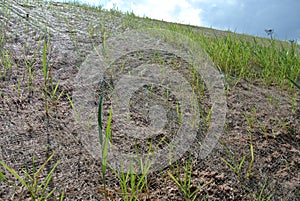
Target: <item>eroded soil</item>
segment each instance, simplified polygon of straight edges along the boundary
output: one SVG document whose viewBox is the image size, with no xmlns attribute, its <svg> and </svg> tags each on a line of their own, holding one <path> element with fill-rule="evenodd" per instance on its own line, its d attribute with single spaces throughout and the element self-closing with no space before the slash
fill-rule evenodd
<svg viewBox="0 0 300 201">
<path fill-rule="evenodd" d="M 141 19 L 133 19 L 116 13 L 98 12 L 78 7 L 57 3 L 47 3 L 37 2 L 28 4 L 11 1 L 0 1 L 1 34 L 3 38 L 0 45 L 5 55 L 1 56 L 0 89 L 0 159 L 20 173 L 26 163 L 30 168 L 33 155 L 35 159 L 35 166 L 39 167 L 55 151 L 55 158 L 47 165 L 45 173 L 49 172 L 56 161 L 60 159 L 60 163 L 55 172 L 50 187 L 57 187 L 57 193 L 64 189 L 66 200 L 103 200 L 101 173 L 100 161 L 95 160 L 85 148 L 81 141 L 79 136 L 82 129 L 76 122 L 67 94 L 71 97 L 74 90 L 74 81 L 82 63 L 93 50 L 102 43 L 104 34 L 113 35 L 135 27 L 137 23 L 142 23 Z M 229 160 L 228 155 L 221 145 L 215 147 L 214 151 L 204 160 L 197 158 L 197 148 L 191 150 L 193 167 L 192 186 L 197 187 L 209 182 L 199 193 L 198 200 L 203 200 L 205 195 L 208 200 L 254 200 L 254 194 L 258 195 L 266 180 L 268 185 L 262 195 L 274 194 L 270 200 L 300 200 L 300 125 L 299 92 L 287 92 L 282 90 L 276 85 L 268 87 L 242 80 L 235 85 L 234 79 L 226 79 L 228 110 L 225 131 L 220 140 L 230 149 L 238 161 L 245 155 L 246 161 L 239 176 L 232 172 L 221 159 L 221 156 Z M 182 192 L 168 176 L 167 170 L 173 171 L 171 166 L 164 170 L 149 174 L 147 190 L 141 194 L 141 200 L 185 200 Z M 45 108 L 45 99 L 42 95 L 44 82 L 42 63 L 43 46 L 45 39 L 48 39 L 47 59 L 52 68 L 53 80 L 55 84 L 59 82 L 58 93 L 64 91 L 59 101 L 51 102 L 49 112 Z M 25 200 L 27 196 L 24 189 L 1 182 L 0 187 L 0 200 Z M 108 196 L 110 200 L 121 200 L 121 192 L 118 181 L 111 171 L 107 172 Z M 255 161 L 249 178 L 245 178 L 250 159 L 249 151 L 250 133 L 252 133 Z M 253 117 L 253 124 L 250 126 L 245 117 Z M 7 177 L 15 181 L 6 171 L 1 168 Z M 186 156 L 177 162 L 184 164 Z M 34 76 L 30 76 L 28 69 L 29 65 Z M 4 66 L 7 57 L 10 64 Z"/>
</svg>

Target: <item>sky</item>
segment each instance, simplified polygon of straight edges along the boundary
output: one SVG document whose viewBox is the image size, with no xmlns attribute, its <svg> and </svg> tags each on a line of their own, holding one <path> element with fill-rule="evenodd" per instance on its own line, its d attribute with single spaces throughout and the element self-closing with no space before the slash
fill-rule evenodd
<svg viewBox="0 0 300 201">
<path fill-rule="evenodd" d="M 116 8 L 123 12 L 132 12 L 136 15 L 142 17 L 146 16 L 150 18 L 167 21 L 206 27 L 222 30 L 229 30 L 238 33 L 243 33 L 256 36 L 267 37 L 271 37 L 266 34 L 265 29 L 273 29 L 275 38 L 281 40 L 294 40 L 300 43 L 300 0 L 228 0 L 78 0 L 79 2 L 83 2 L 92 5 L 100 5 L 105 9 L 109 9 Z M 69 0 L 57 0 L 64 2 Z"/>
</svg>

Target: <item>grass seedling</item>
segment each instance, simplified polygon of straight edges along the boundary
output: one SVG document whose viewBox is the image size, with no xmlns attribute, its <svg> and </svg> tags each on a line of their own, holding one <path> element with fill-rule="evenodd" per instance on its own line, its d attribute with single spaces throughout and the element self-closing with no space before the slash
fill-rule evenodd
<svg viewBox="0 0 300 201">
<path fill-rule="evenodd" d="M 231 170 L 239 177 L 240 177 L 241 172 L 243 164 L 244 164 L 246 157 L 247 156 L 243 156 L 241 160 L 239 161 L 236 160 L 233 154 L 229 149 L 224 143 L 220 143 L 223 147 L 230 160 L 226 160 L 225 158 L 221 157 L 221 159 L 229 168 Z"/>
<path fill-rule="evenodd" d="M 47 55 L 47 42 L 48 41 L 44 40 L 43 47 L 42 63 L 43 71 L 44 80 L 44 84 L 45 90 L 47 85 L 48 70 Z"/>
<path fill-rule="evenodd" d="M 10 73 L 12 70 L 12 65 L 13 67 L 12 62 L 13 64 L 12 59 L 11 53 L 0 46 L 1 47 L 0 52 L 1 55 L 0 60 L 0 68 L 1 66 L 0 72 L 0 76 L 6 78 L 3 80 L 6 80 L 8 76 L 9 78 Z"/>
<path fill-rule="evenodd" d="M 297 109 L 298 102 L 297 101 L 297 95 L 295 92 L 294 97 L 291 98 L 292 109 L 292 113 L 295 114 Z"/>
<path fill-rule="evenodd" d="M 149 89 L 150 93 L 150 97 L 154 96 L 153 95 L 153 91 L 154 85 L 152 82 Z"/>
<path fill-rule="evenodd" d="M 24 168 L 23 170 L 26 179 L 23 179 L 15 170 L 11 168 L 2 161 L 0 159 L 0 165 L 1 165 L 20 182 L 21 182 L 22 186 L 28 191 L 32 200 L 46 201 L 52 197 L 56 200 L 56 199 L 53 195 L 56 189 L 56 188 L 53 189 L 49 192 L 47 192 L 48 187 L 53 175 L 54 170 L 55 170 L 59 163 L 59 161 L 57 161 L 48 174 L 45 179 L 41 181 L 40 177 L 42 172 L 45 168 L 48 162 L 53 158 L 54 154 L 54 152 L 37 170 L 34 166 L 34 158 L 33 156 L 32 163 L 32 173 L 28 170 L 27 166 L 24 171 Z M 63 201 L 64 195 L 64 191 L 62 191 L 61 195 L 59 200 Z M 1 172 L 1 176 L 2 180 L 9 182 Z"/>
<path fill-rule="evenodd" d="M 89 22 L 89 34 L 92 39 L 95 35 L 95 28 L 92 22 Z"/>
<path fill-rule="evenodd" d="M 173 175 L 170 171 L 167 172 L 169 176 L 176 184 L 181 190 L 186 198 L 188 199 L 186 200 L 192 201 L 196 200 L 197 196 L 198 196 L 198 192 L 211 182 L 211 181 L 204 184 L 200 187 L 193 187 L 191 184 L 192 171 L 193 165 L 190 160 L 188 160 L 183 168 L 184 172 L 184 174 L 183 178 L 181 177 L 180 172 L 180 167 L 177 163 L 176 174 L 177 175 Z"/>
<path fill-rule="evenodd" d="M 42 63 L 43 70 L 44 84 L 43 96 L 45 99 L 45 108 L 47 116 L 48 116 L 49 107 L 49 103 L 47 99 L 47 91 L 48 93 L 47 84 L 47 79 L 48 81 L 47 77 L 49 77 L 50 73 L 48 73 L 48 69 L 47 56 L 47 42 L 45 39 L 43 45 Z"/>
<path fill-rule="evenodd" d="M 272 193 L 265 196 L 263 196 L 264 192 L 266 189 L 267 184 L 267 180 L 266 180 L 263 185 L 259 193 L 257 194 L 259 195 L 254 195 L 253 197 L 255 201 L 267 201 L 272 200 L 270 199 L 274 196 L 273 195 Z"/>
<path fill-rule="evenodd" d="M 43 49 L 42 62 L 44 81 L 44 85 L 43 96 L 45 99 L 45 108 L 47 116 L 49 113 L 48 114 L 50 107 L 50 102 L 54 105 L 57 103 L 63 94 L 64 92 L 64 90 L 63 90 L 59 93 L 58 94 L 59 83 L 58 83 L 55 85 L 54 86 L 52 75 L 52 71 L 53 67 L 51 64 L 49 67 L 47 60 L 47 42 L 48 41 L 44 40 Z M 50 97 L 50 101 L 48 100 L 48 96 Z"/>
<path fill-rule="evenodd" d="M 176 112 L 178 119 L 180 126 L 183 120 L 183 116 L 179 103 L 176 103 Z"/>
<path fill-rule="evenodd" d="M 19 78 L 17 80 L 17 84 L 15 85 L 11 85 L 11 87 L 18 95 L 20 99 L 22 98 L 21 89 L 21 82 Z"/>
<path fill-rule="evenodd" d="M 138 200 L 138 196 L 141 191 L 145 188 L 146 184 L 146 176 L 150 168 L 150 164 L 148 167 L 144 168 L 141 162 L 142 175 L 138 176 L 130 167 L 130 171 L 126 173 L 123 170 L 120 174 L 115 170 L 111 167 L 112 170 L 118 179 L 122 190 L 122 194 L 123 200 L 128 201 Z M 99 141 L 101 145 L 102 149 L 101 171 L 104 189 L 100 191 L 105 192 L 105 199 L 107 200 L 108 194 L 106 188 L 106 182 L 107 158 L 109 146 L 109 141 L 112 141 L 111 127 L 112 117 L 112 109 L 111 107 L 106 128 L 105 138 L 103 139 L 102 131 L 103 127 L 102 116 L 103 110 L 104 88 L 104 84 L 102 87 L 102 93 L 100 97 L 98 109 L 98 123 Z M 128 182 L 130 187 L 127 186 Z"/>
<path fill-rule="evenodd" d="M 225 158 L 221 157 L 221 159 L 229 168 L 232 171 L 240 178 L 242 171 L 243 166 L 245 162 L 247 156 L 245 155 L 242 156 L 241 160 L 238 161 L 234 156 L 232 152 L 229 149 L 224 143 L 220 142 L 220 143 L 223 147 L 230 160 L 226 160 Z M 251 158 L 249 162 L 249 165 L 246 172 L 245 178 L 247 178 L 251 177 L 255 159 L 254 152 L 254 150 L 252 140 L 252 133 L 250 133 L 250 143 L 249 147 L 250 155 Z"/>
<path fill-rule="evenodd" d="M 102 53 L 105 58 L 106 55 L 106 41 L 107 37 L 106 39 L 107 36 L 105 31 L 103 34 L 102 48 Z"/>
<path fill-rule="evenodd" d="M 32 69 L 35 64 L 34 62 L 31 62 L 26 59 L 26 56 L 24 59 L 24 62 L 26 66 L 28 74 L 28 79 L 27 84 L 28 88 L 30 91 L 33 90 L 32 83 L 35 75 L 34 74 L 32 71 Z"/>
<path fill-rule="evenodd" d="M 105 175 L 106 168 L 107 164 L 106 161 L 108 153 L 108 144 L 110 140 L 110 143 L 112 139 L 111 130 L 112 113 L 112 108 L 110 108 L 110 111 L 107 125 L 106 130 L 104 142 L 102 145 L 103 146 L 102 155 L 102 173 L 104 177 Z"/>
<path fill-rule="evenodd" d="M 48 91 L 49 97 L 50 95 L 50 101 L 51 99 L 52 103 L 57 103 L 63 94 L 64 92 L 64 90 L 62 90 L 59 94 L 58 91 L 59 83 L 58 83 L 54 86 L 55 85 L 51 85 L 51 91 Z"/>
<path fill-rule="evenodd" d="M 244 115 L 248 124 L 249 128 L 248 132 L 250 135 L 250 140 L 249 151 L 250 149 L 251 160 L 250 160 L 246 176 L 247 178 L 251 176 L 251 172 L 253 167 L 255 158 L 254 157 L 253 138 L 252 140 L 252 137 L 253 129 L 255 122 L 255 118 L 256 110 L 254 107 L 251 111 L 251 115 L 250 117 L 246 114 Z"/>
<path fill-rule="evenodd" d="M 248 131 L 251 132 L 253 131 L 253 129 L 255 122 L 256 109 L 254 107 L 251 111 L 250 118 L 245 112 L 244 116 L 246 120 L 249 127 Z"/>
<path fill-rule="evenodd" d="M 103 145 L 103 141 L 102 128 L 103 128 L 102 123 L 102 110 L 103 106 L 104 90 L 104 86 L 102 86 L 102 91 L 99 102 L 98 109 L 98 130 L 100 143 L 101 147 Z"/>
<path fill-rule="evenodd" d="M 166 100 L 170 99 L 169 98 L 169 88 L 168 87 L 164 90 L 166 90 Z"/>
<path fill-rule="evenodd" d="M 110 108 L 110 111 L 107 124 L 105 136 L 104 141 L 103 139 L 102 130 L 103 126 L 102 121 L 102 110 L 103 106 L 104 90 L 104 85 L 102 85 L 102 93 L 100 97 L 98 108 L 98 125 L 99 141 L 102 148 L 101 170 L 102 175 L 102 179 L 104 187 L 105 199 L 107 200 L 106 181 L 106 174 L 107 164 L 107 160 L 109 141 L 111 141 L 112 140 L 111 131 L 112 111 L 112 108 Z"/>
<path fill-rule="evenodd" d="M 67 98 L 73 110 L 75 111 L 75 107 L 73 103 L 72 99 L 68 93 L 66 93 Z"/>
<path fill-rule="evenodd" d="M 250 131 L 250 143 L 249 147 L 251 159 L 249 163 L 249 165 L 247 170 L 246 177 L 247 178 L 251 177 L 252 173 L 252 171 L 254 164 L 255 159 L 254 155 L 254 151 L 252 138 L 252 134 Z"/>
<path fill-rule="evenodd" d="M 149 165 L 145 167 L 144 168 L 142 162 L 140 167 L 142 172 L 140 175 L 136 174 L 131 166 L 129 171 L 126 173 L 123 171 L 120 172 L 122 173 L 118 173 L 115 169 L 111 168 L 116 177 L 117 177 L 120 184 L 122 193 L 122 197 L 124 201 L 134 201 L 139 200 L 139 198 L 142 192 L 146 189 L 147 185 L 147 177 L 146 177 L 151 166 L 152 165 Z"/>
<path fill-rule="evenodd" d="M 201 119 L 201 122 L 204 128 L 208 128 L 211 122 L 211 115 L 213 110 L 213 106 L 210 107 L 207 113 L 206 112 L 202 106 L 200 102 L 199 102 L 195 104 L 199 104 L 198 105 L 198 108 Z M 194 107 L 196 105 L 194 104 L 193 104 Z M 195 108 L 194 111 L 196 111 Z"/>
</svg>

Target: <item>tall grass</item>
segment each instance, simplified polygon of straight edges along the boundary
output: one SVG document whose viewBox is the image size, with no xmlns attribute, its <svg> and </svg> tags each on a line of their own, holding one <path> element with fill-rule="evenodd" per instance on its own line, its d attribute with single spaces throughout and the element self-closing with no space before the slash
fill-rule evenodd
<svg viewBox="0 0 300 201">
<path fill-rule="evenodd" d="M 204 47 L 215 63 L 220 70 L 232 76 L 245 78 L 251 81 L 260 81 L 264 82 L 268 85 L 273 84 L 278 84 L 279 86 L 283 86 L 287 84 L 285 78 L 289 77 L 294 80 L 300 80 L 300 65 L 299 52 L 294 52 L 294 46 L 289 47 L 287 46 L 281 45 L 274 41 L 268 41 L 266 44 L 258 41 L 255 37 L 251 42 L 249 39 L 238 38 L 236 34 L 228 34 L 227 36 L 219 38 L 217 37 L 208 39 L 200 38 Z"/>
<path fill-rule="evenodd" d="M 300 56 L 299 47 L 297 44 L 274 40 L 260 38 L 251 36 L 241 35 L 229 32 L 228 33 L 216 32 L 212 30 L 204 30 L 209 33 L 201 33 L 190 28 L 184 28 L 183 26 L 171 24 L 171 25 L 166 26 L 167 29 L 184 34 L 190 38 L 207 52 L 213 61 L 217 68 L 227 76 L 237 79 L 245 79 L 252 82 L 259 82 L 264 85 L 278 85 L 279 87 L 286 88 L 289 86 L 286 78 L 290 78 L 296 82 L 300 81 Z"/>
</svg>

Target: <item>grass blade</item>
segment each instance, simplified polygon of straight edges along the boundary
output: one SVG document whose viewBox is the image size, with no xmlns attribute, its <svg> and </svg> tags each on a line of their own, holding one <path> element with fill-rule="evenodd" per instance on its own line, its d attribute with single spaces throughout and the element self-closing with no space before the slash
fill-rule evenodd
<svg viewBox="0 0 300 201">
<path fill-rule="evenodd" d="M 102 85 L 102 95 L 101 93 L 98 109 L 98 129 L 100 144 L 103 145 L 103 141 L 102 130 L 103 126 L 102 125 L 102 110 L 103 106 L 104 90 L 104 85 Z"/>
<path fill-rule="evenodd" d="M 106 135 L 105 137 L 102 155 L 102 172 L 103 174 L 106 170 L 106 162 L 108 161 L 106 161 L 108 153 L 108 145 L 111 134 L 111 130 L 110 127 L 112 119 L 112 109 L 111 107 L 110 112 L 107 125 L 106 131 Z"/>
<path fill-rule="evenodd" d="M 300 85 L 296 83 L 296 82 L 289 78 L 287 79 L 292 83 L 300 90 Z"/>
<path fill-rule="evenodd" d="M 8 171 L 16 178 L 22 183 L 22 185 L 26 187 L 27 189 L 28 187 L 28 186 L 26 182 L 21 178 L 17 172 L 8 166 L 2 161 L 0 159 L 0 164 Z"/>
<path fill-rule="evenodd" d="M 42 63 L 43 68 L 44 82 L 45 88 L 46 86 L 47 74 L 48 70 L 47 63 L 47 54 L 46 56 L 47 48 L 47 43 L 45 39 L 44 41 L 43 48 Z"/>
<path fill-rule="evenodd" d="M 60 197 L 60 201 L 63 201 L 64 197 L 64 190 L 63 190 Z"/>
<path fill-rule="evenodd" d="M 169 171 L 167 172 L 170 177 L 178 186 L 179 188 L 180 186 L 180 188 L 184 193 L 185 195 L 186 193 L 185 188 L 184 187 L 179 180 L 176 179 L 174 175 L 170 172 Z"/>
<path fill-rule="evenodd" d="M 42 193 L 41 191 L 41 196 L 44 196 L 45 193 L 50 181 L 52 178 L 53 173 L 56 168 L 58 165 L 60 161 L 57 161 L 56 163 L 51 170 L 44 181 L 42 183 L 40 186 L 41 188 L 43 185 Z M 45 197 L 49 197 L 51 196 L 51 192 Z M 55 189 L 55 187 L 53 190 L 54 193 Z"/>
<path fill-rule="evenodd" d="M 35 178 L 37 181 L 42 171 L 45 167 L 48 162 L 53 158 L 54 154 L 54 153 L 51 155 L 50 156 L 41 166 L 37 171 L 35 174 Z"/>
<path fill-rule="evenodd" d="M 0 183 L 7 180 L 3 173 L 1 171 L 0 174 Z"/>
</svg>

